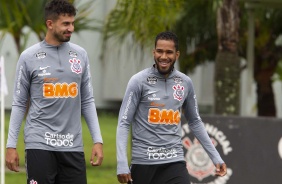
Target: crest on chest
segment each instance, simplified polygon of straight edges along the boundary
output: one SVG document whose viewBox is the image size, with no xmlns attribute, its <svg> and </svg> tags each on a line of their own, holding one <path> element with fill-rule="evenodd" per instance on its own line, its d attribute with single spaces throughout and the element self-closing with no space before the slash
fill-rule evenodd
<svg viewBox="0 0 282 184">
<path fill-rule="evenodd" d="M 181 101 L 183 99 L 184 95 L 184 86 L 181 86 L 180 84 L 176 84 L 178 85 L 175 85 L 172 87 L 174 91 L 173 95 L 174 99 L 179 100 L 177 101 Z"/>
<path fill-rule="evenodd" d="M 72 72 L 73 72 L 77 74 L 82 73 L 82 69 L 81 62 L 79 59 L 75 58 L 71 59 L 69 61 L 71 64 L 71 68 Z"/>
</svg>

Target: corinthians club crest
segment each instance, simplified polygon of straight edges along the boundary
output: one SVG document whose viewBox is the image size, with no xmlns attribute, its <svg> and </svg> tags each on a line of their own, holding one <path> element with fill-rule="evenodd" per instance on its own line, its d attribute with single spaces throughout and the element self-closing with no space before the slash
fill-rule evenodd
<svg viewBox="0 0 282 184">
<path fill-rule="evenodd" d="M 233 173 L 232 168 L 228 167 L 226 176 L 220 177 L 214 177 L 215 171 L 215 167 L 212 161 L 198 140 L 194 136 L 189 127 L 188 123 L 184 117 L 184 115 L 181 116 L 182 126 L 182 142 L 184 153 L 184 157 L 186 161 L 186 166 L 189 173 L 191 177 L 191 183 L 220 184 L 227 184 L 229 180 Z M 204 123 L 205 128 L 210 138 L 212 143 L 218 151 L 222 152 L 220 156 L 227 156 L 231 153 L 233 149 L 229 140 L 225 133 L 217 127 L 213 125 L 208 123 Z M 223 157 L 223 161 L 225 158 Z"/>
<path fill-rule="evenodd" d="M 72 59 L 69 60 L 69 61 L 71 64 L 71 68 L 72 72 L 76 73 L 77 74 L 82 73 L 82 68 L 80 63 L 82 62 L 78 59 L 74 58 Z"/>
<path fill-rule="evenodd" d="M 184 86 L 182 86 L 178 84 L 176 86 L 175 84 L 172 88 L 174 89 L 173 97 L 175 97 L 173 98 L 179 101 L 181 101 L 183 99 L 184 95 Z"/>
<path fill-rule="evenodd" d="M 186 165 L 190 175 L 196 178 L 200 181 L 209 176 L 215 175 L 214 174 L 214 167 L 213 163 L 199 142 L 196 138 L 192 141 L 187 137 L 186 136 L 183 140 L 183 146 L 188 150 L 185 155 L 185 159 L 187 160 L 187 165 Z M 213 143 L 216 147 L 217 143 L 214 139 L 213 139 L 212 140 Z"/>
</svg>

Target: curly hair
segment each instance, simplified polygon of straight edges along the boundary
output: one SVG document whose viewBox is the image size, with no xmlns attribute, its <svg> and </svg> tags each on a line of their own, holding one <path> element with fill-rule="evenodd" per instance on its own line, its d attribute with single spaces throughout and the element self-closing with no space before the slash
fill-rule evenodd
<svg viewBox="0 0 282 184">
<path fill-rule="evenodd" d="M 166 32 L 162 32 L 157 35 L 155 39 L 155 46 L 156 48 L 157 41 L 160 40 L 171 40 L 173 41 L 175 45 L 176 51 L 178 51 L 179 47 L 178 48 L 179 42 L 178 44 L 178 39 L 177 35 L 172 32 L 168 31 L 164 31 Z"/>
<path fill-rule="evenodd" d="M 75 16 L 77 11 L 75 7 L 67 0 L 50 0 L 45 6 L 45 21 L 49 19 L 53 20 L 57 20 L 59 16 L 63 14 L 67 14 L 71 16 Z"/>
</svg>

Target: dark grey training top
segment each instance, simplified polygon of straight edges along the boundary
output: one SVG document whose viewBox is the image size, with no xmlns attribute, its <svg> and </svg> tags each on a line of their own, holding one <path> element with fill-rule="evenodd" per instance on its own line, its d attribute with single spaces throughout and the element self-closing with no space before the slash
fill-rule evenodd
<svg viewBox="0 0 282 184">
<path fill-rule="evenodd" d="M 24 137 L 26 149 L 37 149 L 57 151 L 83 151 L 81 120 L 81 113 L 86 121 L 93 139 L 94 143 L 98 142 L 102 143 L 102 139 L 95 106 L 92 87 L 88 56 L 85 50 L 79 46 L 69 42 L 65 42 L 59 46 L 53 46 L 48 44 L 44 41 L 34 45 L 23 52 L 20 57 L 17 66 L 11 117 L 8 136 L 7 147 L 16 148 L 20 127 L 24 117 L 29 97 L 30 103 L 24 130 Z"/>
<path fill-rule="evenodd" d="M 156 68 L 152 67 L 144 70 L 134 75 L 130 80 L 127 87 L 120 111 L 119 115 L 116 139 L 117 145 L 117 174 L 129 173 L 127 154 L 127 143 L 130 126 L 132 122 L 132 159 L 131 164 L 160 164 L 180 161 L 184 160 L 183 148 L 181 138 L 181 116 L 182 110 L 187 120 L 191 130 L 203 146 L 214 164 L 220 163 L 224 163 L 211 141 L 205 129 L 198 112 L 196 97 L 191 79 L 184 74 L 174 69 L 167 78 L 160 74 Z"/>
</svg>

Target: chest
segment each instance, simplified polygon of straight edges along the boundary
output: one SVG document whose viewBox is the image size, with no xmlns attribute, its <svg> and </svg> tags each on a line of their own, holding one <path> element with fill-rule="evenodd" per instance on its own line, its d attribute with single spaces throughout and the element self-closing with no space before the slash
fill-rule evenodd
<svg viewBox="0 0 282 184">
<path fill-rule="evenodd" d="M 148 78 L 146 82 L 144 82 L 142 92 L 141 103 L 144 103 L 145 106 L 150 108 L 169 109 L 179 109 L 183 104 L 185 100 L 188 93 L 188 88 L 186 84 L 181 80 L 182 81 L 171 79 L 160 79 L 152 77 Z"/>
<path fill-rule="evenodd" d="M 79 83 L 82 77 L 84 70 L 86 70 L 86 65 L 83 57 L 74 52 L 61 50 L 57 49 L 59 50 L 43 51 L 35 54 L 35 58 L 31 61 L 31 65 L 29 67 L 29 75 L 31 83 L 35 84 L 42 83 L 40 84 L 47 83 L 66 83 L 68 84 L 74 82 Z"/>
</svg>

